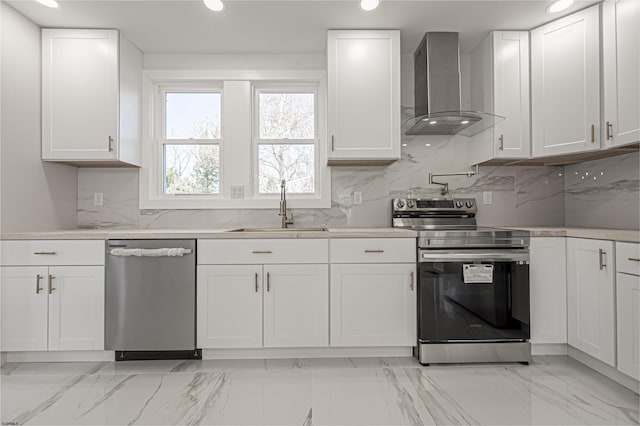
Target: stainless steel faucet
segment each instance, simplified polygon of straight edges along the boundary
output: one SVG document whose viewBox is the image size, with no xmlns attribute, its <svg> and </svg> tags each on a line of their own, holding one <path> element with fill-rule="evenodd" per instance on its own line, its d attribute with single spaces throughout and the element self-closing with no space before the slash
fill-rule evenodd
<svg viewBox="0 0 640 426">
<path fill-rule="evenodd" d="M 282 228 L 288 228 L 288 225 L 293 225 L 294 221 L 292 215 L 289 219 L 287 216 L 286 195 L 285 179 L 283 179 L 281 183 L 281 196 L 279 214 L 282 218 Z"/>
</svg>

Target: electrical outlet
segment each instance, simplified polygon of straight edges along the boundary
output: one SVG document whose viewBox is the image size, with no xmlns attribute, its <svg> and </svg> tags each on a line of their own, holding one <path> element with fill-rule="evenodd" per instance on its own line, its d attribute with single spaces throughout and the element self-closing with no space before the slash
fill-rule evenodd
<svg viewBox="0 0 640 426">
<path fill-rule="evenodd" d="M 244 198 L 244 185 L 231 185 L 231 191 L 230 198 L 235 199 L 240 199 Z"/>
<path fill-rule="evenodd" d="M 483 204 L 486 205 L 490 205 L 493 203 L 492 198 L 492 192 L 490 191 L 484 191 L 483 194 Z"/>
<path fill-rule="evenodd" d="M 101 193 L 95 192 L 97 193 L 93 193 L 93 202 L 94 206 L 103 206 L 103 193 Z"/>
<path fill-rule="evenodd" d="M 357 191 L 359 192 L 353 192 L 353 201 L 354 205 L 360 205 L 363 203 L 362 192 Z"/>
</svg>

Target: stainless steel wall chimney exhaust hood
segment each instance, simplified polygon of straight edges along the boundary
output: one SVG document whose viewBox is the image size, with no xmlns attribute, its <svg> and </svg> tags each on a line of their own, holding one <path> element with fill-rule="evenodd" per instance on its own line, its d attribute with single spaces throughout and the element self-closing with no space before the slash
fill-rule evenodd
<svg viewBox="0 0 640 426">
<path fill-rule="evenodd" d="M 472 136 L 505 119 L 502 117 L 487 113 L 461 110 L 460 58 L 458 32 L 427 32 L 414 54 L 415 78 L 415 117 L 405 122 L 405 128 L 410 127 L 404 134 L 409 135 L 449 135 L 460 134 L 466 136 Z"/>
</svg>

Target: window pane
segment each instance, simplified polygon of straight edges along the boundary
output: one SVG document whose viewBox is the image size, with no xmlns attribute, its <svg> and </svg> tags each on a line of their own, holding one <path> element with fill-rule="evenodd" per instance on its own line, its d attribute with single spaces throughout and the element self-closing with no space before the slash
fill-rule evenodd
<svg viewBox="0 0 640 426">
<path fill-rule="evenodd" d="M 220 172 L 219 145 L 205 145 L 165 144 L 164 149 L 164 181 L 165 193 L 170 194 L 184 193 L 189 194 L 212 194 L 219 193 Z"/>
<path fill-rule="evenodd" d="M 259 166 L 258 164 L 258 176 L 259 192 L 264 194 L 269 193 L 279 193 L 281 180 L 285 179 L 287 192 L 292 193 L 314 193 L 314 145 L 310 144 L 260 144 L 258 151 Z"/>
<path fill-rule="evenodd" d="M 221 103 L 221 93 L 166 93 L 165 139 L 219 139 L 221 134 L 221 121 L 220 117 Z"/>
<path fill-rule="evenodd" d="M 259 93 L 259 131 L 260 139 L 313 139 L 315 136 L 315 120 L 314 116 L 315 108 L 314 93 Z"/>
</svg>

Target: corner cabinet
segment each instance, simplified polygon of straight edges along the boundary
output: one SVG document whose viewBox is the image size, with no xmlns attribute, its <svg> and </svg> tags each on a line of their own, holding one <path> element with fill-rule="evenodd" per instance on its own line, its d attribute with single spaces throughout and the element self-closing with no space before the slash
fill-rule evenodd
<svg viewBox="0 0 640 426">
<path fill-rule="evenodd" d="M 388 164 L 399 159 L 401 151 L 400 60 L 400 30 L 328 30 L 328 57 L 328 161 L 328 165 L 381 164 Z"/>
<path fill-rule="evenodd" d="M 331 265 L 330 305 L 331 319 L 331 346 L 415 346 L 417 341 L 416 323 L 417 301 L 416 252 L 414 239 L 338 239 L 330 241 Z"/>
<path fill-rule="evenodd" d="M 104 241 L 2 241 L 1 246 L 2 255 L 0 271 L 0 303 L 1 329 L 0 350 L 5 351 L 102 350 L 104 345 Z"/>
<path fill-rule="evenodd" d="M 494 31 L 471 53 L 472 73 L 472 110 L 489 112 L 507 118 L 502 122 L 498 123 L 495 127 L 476 136 L 470 142 L 470 151 L 473 152 L 471 161 L 474 165 L 496 159 L 527 159 L 531 153 L 530 131 L 529 60 L 529 33 L 525 31 Z"/>
<path fill-rule="evenodd" d="M 603 12 L 603 70 L 604 92 L 604 122 L 602 132 L 603 147 L 610 148 L 640 142 L 640 50 L 638 46 L 640 39 L 640 3 L 636 0 L 619 0 L 602 2 Z"/>
<path fill-rule="evenodd" d="M 141 52 L 115 30 L 81 29 L 42 29 L 42 160 L 63 162 L 81 166 L 139 166 L 141 162 L 141 96 L 143 57 Z"/>
<path fill-rule="evenodd" d="M 615 337 L 616 333 L 615 320 L 615 282 L 614 243 L 610 241 L 575 238 L 567 238 L 567 298 L 568 320 L 568 344 L 599 360 L 612 366 L 616 365 L 615 346 Z"/>
<path fill-rule="evenodd" d="M 596 5 L 540 27 L 531 31 L 532 152 L 534 157 L 543 157 L 599 150 L 601 146 L 600 141 L 600 6 Z"/>
</svg>

